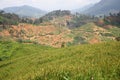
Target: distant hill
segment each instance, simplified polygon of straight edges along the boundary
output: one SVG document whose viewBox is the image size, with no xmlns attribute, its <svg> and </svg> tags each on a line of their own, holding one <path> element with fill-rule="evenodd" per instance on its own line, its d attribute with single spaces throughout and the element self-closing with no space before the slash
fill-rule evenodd
<svg viewBox="0 0 120 80">
<path fill-rule="evenodd" d="M 65 21 L 69 19 L 67 18 L 70 18 L 72 15 L 70 11 L 68 10 L 56 10 L 52 11 L 39 18 L 39 19 L 35 21 L 35 24 L 38 24 L 44 22 L 53 21 L 51 22 L 56 23 L 56 19 L 59 24 L 59 21 L 61 25 L 61 23 L 64 24 L 62 23 L 67 22 Z M 60 21 L 64 21 L 62 22 Z M 68 16 L 68 17 L 67 17 L 67 16 Z"/>
<path fill-rule="evenodd" d="M 32 6 L 23 5 L 25 6 L 16 7 L 12 7 L 4 8 L 3 10 L 8 13 L 14 13 L 22 17 L 32 17 L 37 18 L 42 16 L 47 12 L 42 10 L 41 10 L 37 8 L 31 7 Z"/>
<path fill-rule="evenodd" d="M 93 6 L 94 6 L 94 4 L 90 4 L 88 5 L 78 9 L 71 10 L 72 13 L 77 13 L 75 12 L 81 13 L 87 10 Z"/>
<path fill-rule="evenodd" d="M 101 0 L 100 2 L 96 4 L 92 7 L 83 12 L 84 13 L 94 15 L 108 15 L 111 11 L 111 13 L 115 13 L 120 11 L 120 3 L 119 5 L 120 1 L 120 0 Z"/>
<path fill-rule="evenodd" d="M 47 14 L 44 16 L 43 17 L 47 19 L 50 19 L 60 17 L 68 15 L 71 15 L 71 12 L 68 10 L 54 10 L 56 11 L 52 11 Z"/>
</svg>

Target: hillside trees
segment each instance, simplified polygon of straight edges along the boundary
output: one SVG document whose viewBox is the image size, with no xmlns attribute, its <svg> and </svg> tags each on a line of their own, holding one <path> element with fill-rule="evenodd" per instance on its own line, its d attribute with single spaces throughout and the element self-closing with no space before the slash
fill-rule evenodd
<svg viewBox="0 0 120 80">
<path fill-rule="evenodd" d="M 71 21 L 67 22 L 67 26 L 70 28 L 76 28 L 81 26 L 90 22 L 94 22 L 98 19 L 97 18 L 93 16 L 85 15 L 77 13 L 76 13 Z"/>
<path fill-rule="evenodd" d="M 4 29 L 8 28 L 12 25 L 18 25 L 20 23 L 24 23 L 33 24 L 35 21 L 30 18 L 24 17 L 20 17 L 17 15 L 13 13 L 5 13 L 4 11 L 0 11 L 0 29 Z"/>
<path fill-rule="evenodd" d="M 118 13 L 113 13 L 115 14 L 110 13 L 109 16 L 107 16 L 104 18 L 105 24 L 109 24 L 118 26 L 120 29 L 120 12 Z"/>
<path fill-rule="evenodd" d="M 40 23 L 49 21 L 59 17 L 64 17 L 62 16 L 69 15 L 67 16 L 71 15 L 71 12 L 68 10 L 56 10 L 51 12 L 50 12 L 42 17 L 38 19 L 35 20 L 34 24 L 40 24 Z"/>
<path fill-rule="evenodd" d="M 20 19 L 18 15 L 9 13 L 5 13 L 4 11 L 0 11 L 0 27 L 4 29 L 10 27 L 10 25 L 17 25 L 19 23 Z"/>
<path fill-rule="evenodd" d="M 32 19 L 28 18 L 24 18 L 26 17 L 20 19 L 20 23 L 23 23 L 34 24 L 34 21 Z"/>
</svg>

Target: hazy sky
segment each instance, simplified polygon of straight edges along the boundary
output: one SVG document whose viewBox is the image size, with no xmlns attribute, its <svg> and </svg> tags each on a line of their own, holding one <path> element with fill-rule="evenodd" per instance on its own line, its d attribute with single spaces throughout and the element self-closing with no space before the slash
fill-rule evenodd
<svg viewBox="0 0 120 80">
<path fill-rule="evenodd" d="M 59 9 L 68 9 L 68 10 L 80 8 L 86 5 L 95 3 L 101 1 L 99 0 L 0 0 L 0 9 L 7 7 L 14 6 L 28 5 L 39 8 L 43 10 L 50 10 L 48 11 Z"/>
</svg>

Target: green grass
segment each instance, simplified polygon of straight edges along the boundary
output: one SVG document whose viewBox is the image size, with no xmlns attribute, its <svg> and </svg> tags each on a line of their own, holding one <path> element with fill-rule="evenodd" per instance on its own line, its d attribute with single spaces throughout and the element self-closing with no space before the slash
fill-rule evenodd
<svg viewBox="0 0 120 80">
<path fill-rule="evenodd" d="M 109 30 L 115 37 L 119 37 L 120 35 L 120 28 L 114 27 L 116 28 L 109 29 Z"/>
<path fill-rule="evenodd" d="M 58 48 L 60 49 L 48 47 L 35 44 L 22 44 L 15 42 L 7 42 L 1 41 L 0 44 L 0 55 L 1 59 L 0 64 L 0 80 L 119 80 L 120 78 L 120 42 L 109 42 L 91 45 L 82 45 L 74 46 L 63 48 Z M 3 58 L 6 56 L 7 56 L 7 58 Z"/>
<path fill-rule="evenodd" d="M 84 25 L 77 28 L 73 29 L 71 33 L 73 38 L 74 38 L 74 42 L 73 40 L 72 45 L 81 44 L 87 44 L 93 39 L 97 38 L 98 40 L 103 42 L 104 41 L 108 42 L 109 41 L 114 41 L 115 36 L 116 37 L 119 37 L 120 35 L 120 28 L 118 28 L 114 26 L 112 27 L 114 28 L 106 29 L 96 25 L 95 23 L 88 23 Z"/>
</svg>

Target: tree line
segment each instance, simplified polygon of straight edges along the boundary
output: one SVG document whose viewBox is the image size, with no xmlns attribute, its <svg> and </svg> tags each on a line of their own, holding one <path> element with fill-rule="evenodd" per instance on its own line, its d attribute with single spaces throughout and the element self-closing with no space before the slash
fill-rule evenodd
<svg viewBox="0 0 120 80">
<path fill-rule="evenodd" d="M 5 12 L 1 10 L 0 13 L 0 28 L 4 28 L 3 29 L 10 27 L 12 25 L 18 25 L 20 23 L 26 23 L 33 24 L 34 22 L 32 19 L 24 17 L 22 18 L 17 15 L 13 13 L 5 13 Z"/>
<path fill-rule="evenodd" d="M 109 16 L 104 16 L 105 25 L 106 24 L 108 24 L 115 25 L 120 28 L 120 12 L 116 13 L 112 13 L 114 14 L 110 13 Z"/>
<path fill-rule="evenodd" d="M 5 13 L 4 11 L 0 11 L 0 26 L 4 28 L 9 27 L 11 25 L 17 25 L 18 24 L 20 19 L 19 16 L 13 13 L 12 14 L 10 13 Z"/>
</svg>

